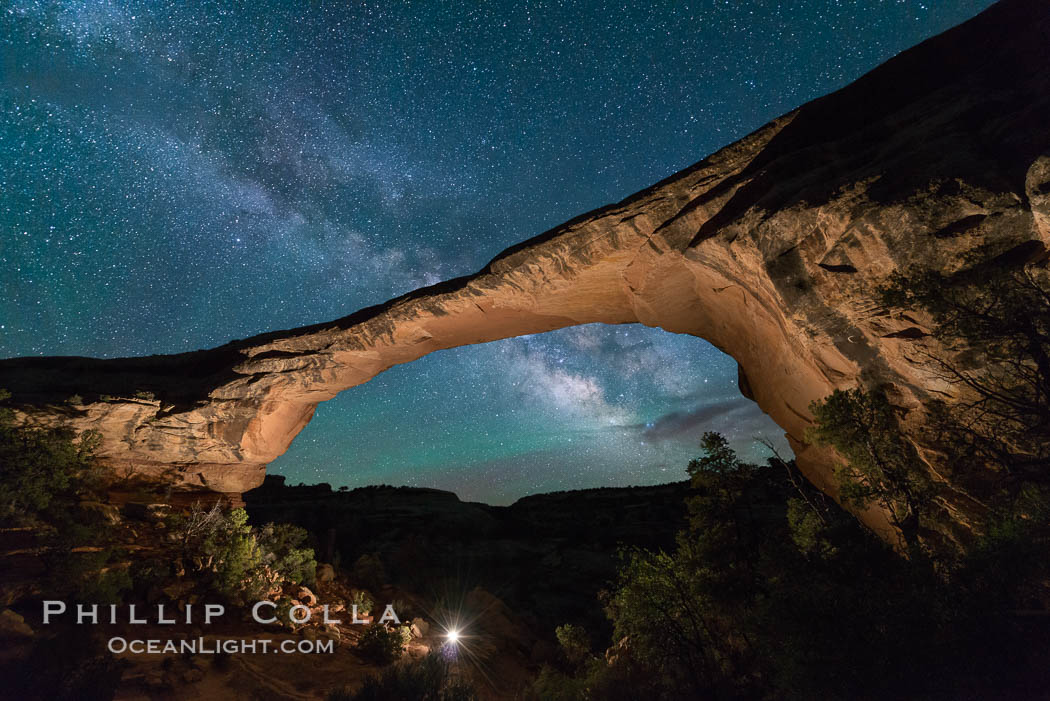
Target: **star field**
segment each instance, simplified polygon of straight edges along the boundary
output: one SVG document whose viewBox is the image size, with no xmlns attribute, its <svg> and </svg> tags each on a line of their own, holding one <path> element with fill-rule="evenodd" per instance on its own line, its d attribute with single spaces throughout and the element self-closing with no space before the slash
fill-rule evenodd
<svg viewBox="0 0 1050 701">
<path fill-rule="evenodd" d="M 5 0 L 0 9 L 0 355 L 133 355 L 186 351 L 268 331 L 332 319 L 438 280 L 474 272 L 504 248 L 662 179 L 806 101 L 838 88 L 896 53 L 979 12 L 988 0 L 868 3 L 840 1 L 608 3 L 532 2 L 166 2 Z M 271 469 L 297 482 L 416 484 L 454 490 L 464 498 L 503 504 L 535 491 L 678 480 L 703 430 L 721 430 L 748 457 L 762 456 L 755 436 L 781 441 L 779 430 L 735 388 L 736 363 L 701 340 L 644 328 L 590 326 L 438 353 L 394 369 L 320 407 L 314 421 Z"/>
</svg>

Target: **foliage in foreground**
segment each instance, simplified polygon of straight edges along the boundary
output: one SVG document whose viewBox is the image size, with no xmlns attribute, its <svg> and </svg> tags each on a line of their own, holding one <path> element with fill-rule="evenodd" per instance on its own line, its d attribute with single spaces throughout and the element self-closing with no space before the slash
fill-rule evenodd
<svg viewBox="0 0 1050 701">
<path fill-rule="evenodd" d="M 119 602 L 134 585 L 133 573 L 148 585 L 159 585 L 171 578 L 171 561 L 202 578 L 208 587 L 228 600 L 242 603 L 260 598 L 285 586 L 314 583 L 316 564 L 313 551 L 304 546 L 308 536 L 304 529 L 286 524 L 268 524 L 257 529 L 249 525 L 243 508 L 226 512 L 217 504 L 208 511 L 197 505 L 188 514 L 171 517 L 166 525 L 175 538 L 173 558 L 130 564 L 114 523 L 106 515 L 104 480 L 94 456 L 100 437 L 90 430 L 78 436 L 63 428 L 29 428 L 15 424 L 13 410 L 0 406 L 0 525 L 31 525 L 40 537 L 48 574 L 45 589 L 55 596 L 75 596 L 80 602 L 107 604 Z M 10 394 L 0 389 L 0 402 L 10 399 Z"/>
<path fill-rule="evenodd" d="M 182 563 L 190 570 L 210 580 L 211 587 L 226 599 L 238 603 L 246 603 L 277 594 L 284 587 L 300 584 L 313 585 L 317 565 L 312 549 L 303 547 L 308 537 L 306 530 L 290 524 L 267 524 L 259 528 L 249 526 L 247 512 L 241 508 L 223 511 L 217 503 L 208 511 L 196 504 L 188 515 L 177 515 L 169 520 L 169 526 L 177 535 Z"/>
<path fill-rule="evenodd" d="M 1050 482 L 1050 271 L 1045 264 L 1019 263 L 1009 260 L 1015 252 L 979 249 L 970 257 L 977 262 L 951 275 L 932 270 L 916 270 L 907 275 L 895 273 L 881 291 L 884 305 L 905 309 L 922 309 L 932 317 L 932 335 L 954 355 L 949 359 L 929 355 L 945 382 L 953 386 L 957 401 L 950 407 L 941 401 L 932 400 L 932 427 L 951 462 L 955 478 L 987 496 L 998 496 L 997 492 L 1016 493 L 1020 482 Z"/>
<path fill-rule="evenodd" d="M 0 678 L 4 679 L 3 697 L 15 699 L 47 699 L 55 701 L 107 701 L 113 698 L 123 672 L 123 664 L 106 650 L 104 643 L 94 635 L 88 626 L 65 626 L 55 637 L 40 637 L 34 643 L 25 659 L 9 659 L 0 664 Z"/>
<path fill-rule="evenodd" d="M 603 598 L 614 629 L 614 645 L 603 660 L 590 653 L 584 637 L 559 629 L 563 663 L 546 667 L 526 696 L 535 699 L 621 699 L 642 693 L 653 699 L 704 698 L 953 698 L 967 689 L 1012 689 L 1020 699 L 1046 683 L 1047 630 L 1029 625 L 1012 612 L 1030 607 L 1047 575 L 1037 531 L 1041 525 L 1022 518 L 1003 520 L 965 557 L 941 562 L 916 551 L 907 559 L 862 528 L 853 517 L 804 483 L 791 464 L 774 459 L 764 466 L 740 462 L 721 436 L 706 434 L 703 455 L 688 466 L 696 494 L 689 500 L 690 526 L 680 532 L 674 552 L 628 551 L 616 587 Z"/>
<path fill-rule="evenodd" d="M 418 661 L 402 662 L 386 669 L 380 675 L 369 677 L 359 691 L 337 690 L 327 695 L 327 701 L 404 701 L 409 699 L 421 701 L 475 701 L 477 697 L 470 684 L 454 676 L 451 661 L 440 651 L 433 651 Z"/>
<path fill-rule="evenodd" d="M 379 666 L 386 666 L 398 660 L 404 651 L 407 640 L 408 627 L 388 628 L 383 624 L 376 623 L 369 626 L 358 641 L 355 648 L 355 652 L 360 658 Z"/>
<path fill-rule="evenodd" d="M 994 520 L 1011 517 L 1034 495 L 1050 496 L 1050 271 L 1044 262 L 1025 262 L 1026 246 L 1003 250 L 982 247 L 969 254 L 966 267 L 951 274 L 925 269 L 893 274 L 881 290 L 882 302 L 889 308 L 924 311 L 932 321 L 929 332 L 947 354 L 928 352 L 921 344 L 916 351 L 925 357 L 954 395 L 951 404 L 934 396 L 924 400 L 926 416 L 924 422 L 928 440 L 939 450 L 946 462 L 942 467 L 956 496 L 966 496 L 976 508 L 971 518 Z"/>
<path fill-rule="evenodd" d="M 114 529 L 101 512 L 88 508 L 100 498 L 103 480 L 93 454 L 101 440 L 97 432 L 86 431 L 78 436 L 67 428 L 18 426 L 10 408 L 0 406 L 0 526 L 31 526 L 43 553 L 46 575 L 41 584 L 56 596 L 73 596 L 83 602 L 107 604 L 118 602 L 131 585 L 130 577 L 114 539 Z M 0 403 L 10 399 L 10 393 L 0 389 Z"/>
<path fill-rule="evenodd" d="M 56 502 L 67 507 L 74 499 L 78 490 L 91 483 L 97 473 L 93 456 L 100 439 L 96 432 L 86 431 L 78 437 L 68 429 L 47 427 L 31 428 L 15 425 L 13 410 L 0 406 L 0 524 L 21 523 L 38 516 Z M 0 403 L 11 398 L 10 393 L 0 389 Z"/>
<path fill-rule="evenodd" d="M 846 461 L 837 469 L 841 497 L 846 504 L 862 510 L 874 504 L 881 508 L 897 531 L 905 549 L 916 553 L 921 546 L 920 539 L 924 516 L 928 513 L 933 489 L 913 447 L 908 442 L 901 440 L 896 418 L 886 398 L 881 394 L 856 389 L 844 391 L 837 390 L 822 401 L 813 403 L 810 408 L 817 421 L 807 437 L 814 442 L 833 446 Z"/>
</svg>

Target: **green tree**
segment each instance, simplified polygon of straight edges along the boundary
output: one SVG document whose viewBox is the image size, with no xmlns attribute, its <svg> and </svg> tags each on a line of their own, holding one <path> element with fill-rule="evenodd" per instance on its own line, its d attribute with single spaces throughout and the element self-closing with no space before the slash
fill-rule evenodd
<svg viewBox="0 0 1050 701">
<path fill-rule="evenodd" d="M 555 628 L 556 638 L 567 660 L 574 665 L 580 664 L 591 655 L 591 644 L 588 634 L 582 626 L 571 624 L 566 624 Z"/>
<path fill-rule="evenodd" d="M 0 523 L 31 524 L 38 535 L 47 574 L 43 582 L 47 590 L 57 595 L 71 595 L 86 603 L 119 603 L 121 595 L 132 586 L 128 570 L 120 560 L 124 553 L 115 545 L 115 528 L 96 510 L 80 507 L 78 501 L 87 495 L 96 496 L 102 485 L 102 475 L 94 455 L 101 438 L 97 432 L 85 431 L 79 437 L 67 428 L 18 426 L 11 408 L 0 406 Z M 9 393 L 0 390 L 0 402 L 11 399 Z"/>
<path fill-rule="evenodd" d="M 246 510 L 240 508 L 231 510 L 222 526 L 205 539 L 202 551 L 211 558 L 211 568 L 214 573 L 217 590 L 234 600 L 249 600 L 265 593 L 267 583 L 263 572 L 264 554 L 248 522 Z"/>
<path fill-rule="evenodd" d="M 954 483 L 992 511 L 991 519 L 1006 517 L 1015 497 L 1027 487 L 1035 486 L 1046 493 L 1050 480 L 1050 273 L 1045 266 L 1011 260 L 1011 255 L 980 249 L 970 258 L 984 260 L 951 274 L 925 269 L 893 274 L 881 290 L 883 303 L 892 308 L 923 311 L 932 317 L 931 334 L 947 353 L 927 351 L 918 347 L 957 395 L 950 404 L 934 397 L 927 400 L 932 438 L 948 460 Z"/>
<path fill-rule="evenodd" d="M 400 658 L 405 648 L 405 640 L 399 629 L 387 629 L 384 624 L 375 623 L 367 627 L 355 647 L 356 654 L 363 659 L 376 665 L 383 666 L 389 665 Z"/>
<path fill-rule="evenodd" d="M 368 589 L 376 591 L 382 588 L 388 581 L 386 570 L 381 559 L 377 553 L 361 555 L 353 564 L 351 573 L 355 582 Z"/>
<path fill-rule="evenodd" d="M 916 554 L 921 551 L 920 533 L 933 496 L 932 485 L 913 447 L 902 438 L 893 409 L 882 394 L 855 389 L 846 391 L 838 390 L 823 400 L 812 402 L 810 409 L 817 421 L 807 435 L 811 440 L 834 447 L 847 462 L 837 470 L 843 500 L 859 508 L 865 508 L 875 503 L 887 513 L 908 551 Z"/>
<path fill-rule="evenodd" d="M 301 527 L 286 523 L 278 524 L 270 523 L 257 530 L 259 545 L 264 554 L 263 562 L 281 574 L 284 579 L 294 584 L 302 584 L 312 587 L 315 581 L 317 563 L 312 548 L 304 547 L 309 537 L 307 531 Z"/>
<path fill-rule="evenodd" d="M 741 462 L 720 435 L 704 435 L 704 455 L 689 463 L 695 495 L 689 499 L 690 525 L 679 533 L 674 552 L 629 551 L 614 589 L 606 600 L 606 612 L 613 624 L 617 664 L 604 664 L 598 672 L 587 665 L 572 677 L 586 689 L 585 699 L 615 698 L 618 688 L 645 688 L 648 698 L 850 698 L 921 690 L 936 682 L 937 650 L 943 649 L 953 600 L 927 567 L 914 566 L 865 530 L 848 514 L 801 480 L 794 465 L 775 458 L 763 466 Z"/>
<path fill-rule="evenodd" d="M 79 491 L 94 487 L 99 472 L 93 455 L 100 442 L 100 435 L 93 431 L 85 431 L 79 437 L 67 428 L 39 427 L 33 428 L 16 425 L 13 409 L 0 406 L 0 522 L 12 523 L 34 518 L 49 509 L 55 500 L 71 503 Z M 0 389 L 0 403 L 9 400 L 11 396 L 9 392 Z"/>
<path fill-rule="evenodd" d="M 351 592 L 350 604 L 357 607 L 357 611 L 358 615 L 366 615 L 372 612 L 374 605 L 374 601 L 367 591 L 356 589 Z"/>
<path fill-rule="evenodd" d="M 247 512 L 240 507 L 224 513 L 217 502 L 209 511 L 195 504 L 189 514 L 172 517 L 169 524 L 180 544 L 182 560 L 198 572 L 208 574 L 214 589 L 229 600 L 236 602 L 252 601 L 286 585 L 313 582 L 316 566 L 313 549 L 298 547 L 306 542 L 307 534 L 302 528 L 285 524 L 268 524 L 258 530 L 249 525 Z"/>
<path fill-rule="evenodd" d="M 667 698 L 673 697 L 676 689 L 688 689 L 694 696 L 719 698 L 736 694 L 755 666 L 755 611 L 751 599 L 759 585 L 759 563 L 770 531 L 768 522 L 784 512 L 768 508 L 771 491 L 782 491 L 781 471 L 769 465 L 763 467 L 740 462 L 722 435 L 707 432 L 702 439 L 703 456 L 691 461 L 688 468 L 695 494 L 689 501 L 690 527 L 679 533 L 674 553 L 635 550 L 628 552 L 616 588 L 607 600 L 606 611 L 614 625 L 614 639 L 629 641 L 630 657 L 659 681 Z"/>
</svg>

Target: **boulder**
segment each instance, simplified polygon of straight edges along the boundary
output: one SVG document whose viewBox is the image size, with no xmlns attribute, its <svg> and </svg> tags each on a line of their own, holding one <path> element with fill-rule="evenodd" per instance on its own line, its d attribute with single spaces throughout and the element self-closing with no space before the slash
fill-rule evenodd
<svg viewBox="0 0 1050 701">
<path fill-rule="evenodd" d="M 33 629 L 27 624 L 22 616 L 10 609 L 4 609 L 0 614 L 0 636 L 7 637 L 32 637 L 34 633 Z"/>
<path fill-rule="evenodd" d="M 296 598 L 304 605 L 308 607 L 313 607 L 317 605 L 317 596 L 307 587 L 304 586 L 299 588 Z"/>
<path fill-rule="evenodd" d="M 411 621 L 410 629 L 413 637 L 420 638 L 426 636 L 429 630 L 429 624 L 421 618 L 417 617 Z"/>
<path fill-rule="evenodd" d="M 335 572 L 333 567 L 331 564 L 323 563 L 319 563 L 316 569 L 316 580 L 318 584 L 326 584 L 335 580 Z"/>
<path fill-rule="evenodd" d="M 78 507 L 87 517 L 96 516 L 104 522 L 110 525 L 116 525 L 121 522 L 120 511 L 115 505 L 89 500 L 80 501 Z"/>
</svg>

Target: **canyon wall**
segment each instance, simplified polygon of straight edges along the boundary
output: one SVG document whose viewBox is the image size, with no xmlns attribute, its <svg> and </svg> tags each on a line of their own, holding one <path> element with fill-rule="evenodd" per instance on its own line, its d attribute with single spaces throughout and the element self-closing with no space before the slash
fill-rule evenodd
<svg viewBox="0 0 1050 701">
<path fill-rule="evenodd" d="M 929 320 L 919 311 L 888 310 L 879 304 L 876 289 L 891 273 L 928 265 L 947 272 L 962 267 L 964 255 L 988 244 L 997 253 L 1036 259 L 1045 256 L 1050 231 L 1050 6 L 1035 0 L 1004 0 L 969 22 L 905 52 L 838 92 L 813 101 L 668 179 L 613 205 L 592 211 L 502 253 L 476 275 L 440 283 L 329 323 L 272 333 L 194 353 L 126 359 L 20 358 L 0 361 L 0 387 L 10 389 L 20 421 L 101 431 L 101 458 L 120 474 L 161 476 L 181 486 L 240 493 L 261 483 L 266 464 L 281 454 L 310 419 L 317 404 L 390 368 L 436 350 L 588 323 L 638 323 L 705 338 L 738 361 L 743 389 L 784 429 L 808 478 L 830 492 L 834 455 L 804 442 L 810 403 L 837 389 L 862 385 L 885 390 L 934 476 L 938 474 L 937 455 L 921 442 L 922 405 L 932 396 L 953 399 L 931 358 L 947 353 L 929 334 Z"/>
</svg>

